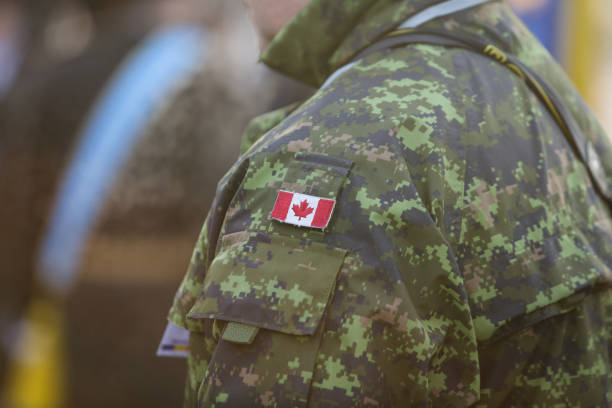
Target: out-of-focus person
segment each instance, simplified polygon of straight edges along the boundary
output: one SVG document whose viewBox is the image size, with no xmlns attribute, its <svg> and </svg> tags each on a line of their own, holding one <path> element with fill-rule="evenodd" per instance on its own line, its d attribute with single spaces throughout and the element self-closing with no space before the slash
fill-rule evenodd
<svg viewBox="0 0 612 408">
<path fill-rule="evenodd" d="M 3 274 L 2 279 L 12 279 L 2 284 L 2 302 L 17 298 L 22 300 L 0 307 L 2 313 L 14 314 L 16 309 L 21 309 L 30 290 L 35 251 L 47 218 L 60 178 L 86 116 L 109 76 L 124 57 L 153 26 L 154 18 L 151 8 L 135 2 L 125 2 L 124 6 L 109 2 L 108 6 L 98 9 L 95 18 L 98 28 L 97 37 L 81 55 L 60 64 L 49 70 L 33 71 L 31 75 L 22 76 L 11 93 L 0 107 L 0 152 L 2 171 L 1 179 L 5 200 L 1 209 L 2 230 L 1 235 L 2 269 L 10 272 Z M 77 31 L 69 35 L 91 35 Z"/>
<path fill-rule="evenodd" d="M 60 309 L 74 282 L 84 244 L 93 225 L 112 181 L 134 143 L 126 143 L 126 139 L 135 140 L 155 113 L 187 74 L 198 66 L 202 38 L 198 11 L 203 7 L 191 1 L 127 1 L 86 0 L 60 2 L 44 22 L 44 36 L 31 33 L 30 66 L 17 80 L 0 107 L 0 183 L 4 200 L 0 214 L 1 223 L 0 330 L 2 334 L 2 354 L 25 353 L 24 358 L 13 354 L 12 359 L 27 361 L 36 352 L 27 348 L 45 334 L 39 327 L 58 323 L 41 323 L 37 319 L 56 319 L 40 310 Z M 9 398 L 24 398 L 18 404 L 35 404 L 45 397 L 32 390 L 21 390 L 30 379 L 18 360 L 12 382 Z M 41 56 L 49 47 L 61 56 L 40 68 L 31 61 L 49 61 Z M 44 51 L 36 53 L 36 45 L 42 40 Z M 61 398 L 48 396 L 47 406 L 54 406 L 51 400 Z M 23 318 L 32 320 L 34 324 L 22 325 Z M 39 372 L 50 367 L 41 363 Z M 28 330 L 39 330 L 28 338 Z M 0 372 L 5 373 L 3 357 Z M 39 7 L 50 6 L 45 1 Z"/>
</svg>

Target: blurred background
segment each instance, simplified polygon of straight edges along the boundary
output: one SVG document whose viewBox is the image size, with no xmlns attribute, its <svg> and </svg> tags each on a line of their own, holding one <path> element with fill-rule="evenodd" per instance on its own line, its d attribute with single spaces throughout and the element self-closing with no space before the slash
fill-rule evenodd
<svg viewBox="0 0 612 408">
<path fill-rule="evenodd" d="M 172 298 L 184 273 L 194 243 L 214 194 L 216 183 L 238 155 L 241 133 L 251 117 L 309 96 L 313 90 L 278 76 L 257 63 L 256 40 L 239 0 L 0 0 L 0 311 L 0 407 L 77 407 L 180 406 L 185 378 L 184 360 L 154 357 Z M 509 0 L 521 17 L 564 66 L 612 136 L 612 27 L 607 20 L 612 14 L 612 0 Z"/>
</svg>

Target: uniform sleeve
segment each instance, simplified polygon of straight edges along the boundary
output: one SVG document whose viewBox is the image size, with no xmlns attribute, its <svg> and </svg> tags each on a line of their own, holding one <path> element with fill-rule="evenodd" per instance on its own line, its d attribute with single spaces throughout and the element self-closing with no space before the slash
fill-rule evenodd
<svg viewBox="0 0 612 408">
<path fill-rule="evenodd" d="M 186 315 L 194 304 L 203 284 L 206 273 L 207 265 L 207 257 L 208 240 L 207 236 L 208 224 L 208 216 L 199 235 L 185 276 L 175 295 L 174 300 L 168 315 L 168 320 L 180 327 L 188 329 L 194 329 L 193 324 L 197 325 L 197 322 L 187 320 Z"/>
</svg>

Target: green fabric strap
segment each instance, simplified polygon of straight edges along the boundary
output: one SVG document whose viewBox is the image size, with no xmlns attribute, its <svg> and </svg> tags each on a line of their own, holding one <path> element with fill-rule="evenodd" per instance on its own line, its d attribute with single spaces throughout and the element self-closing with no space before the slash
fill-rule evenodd
<svg viewBox="0 0 612 408">
<path fill-rule="evenodd" d="M 222 339 L 226 341 L 238 344 L 252 344 L 260 328 L 257 327 L 235 322 L 229 322 L 226 327 L 223 334 Z"/>
</svg>

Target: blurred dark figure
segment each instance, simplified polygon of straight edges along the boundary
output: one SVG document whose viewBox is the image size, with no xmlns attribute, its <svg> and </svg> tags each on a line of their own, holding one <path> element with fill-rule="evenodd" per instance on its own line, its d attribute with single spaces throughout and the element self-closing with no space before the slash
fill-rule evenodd
<svg viewBox="0 0 612 408">
<path fill-rule="evenodd" d="M 229 64 L 228 45 L 233 43 L 231 38 L 240 23 L 230 10 L 223 11 L 222 0 L 207 0 L 209 13 L 206 23 L 212 33 L 211 52 L 206 64 L 193 76 L 189 78 L 151 122 L 109 196 L 97 233 L 107 236 L 161 235 L 188 238 L 197 236 L 202 222 L 214 197 L 217 183 L 239 154 L 242 131 L 253 116 L 305 99 L 313 93 L 313 89 L 255 64 L 255 54 L 251 59 L 247 56 L 236 64 Z M 214 19 L 214 15 L 225 15 L 225 18 Z M 214 4 L 217 8 L 216 12 L 210 11 Z"/>
<path fill-rule="evenodd" d="M 27 63 L 29 69 L 20 75 L 12 91 L 0 105 L 0 183 L 3 199 L 0 216 L 3 225 L 0 229 L 0 259 L 2 263 L 0 279 L 0 333 L 8 333 L 7 327 L 22 313 L 32 288 L 33 258 L 62 171 L 84 118 L 108 77 L 126 54 L 153 26 L 154 16 L 149 6 L 141 6 L 138 1 L 110 2 L 104 8 L 105 1 L 94 2 L 98 32 L 89 48 L 80 55 L 49 70 L 32 68 L 33 62 L 45 59 L 39 45 L 43 40 L 43 27 L 49 27 L 51 13 L 46 12 L 50 2 L 36 1 L 37 6 L 29 3 L 29 7 L 41 7 L 42 12 L 26 9 L 26 15 L 39 17 L 31 21 L 29 33 L 30 45 Z"/>
<path fill-rule="evenodd" d="M 70 160 L 87 116 L 104 88 L 122 63 L 154 28 L 187 18 L 188 11 L 167 0 L 87 0 L 77 1 L 27 0 L 18 4 L 24 17 L 24 28 L 21 69 L 17 71 L 17 64 L 13 64 L 10 90 L 0 102 L 0 189 L 3 200 L 0 211 L 0 386 L 6 370 L 7 353 L 14 341 L 18 325 L 32 296 L 45 297 L 45 289 L 38 286 L 35 279 L 36 257 L 63 174 Z M 100 349 L 99 353 L 104 355 L 108 350 Z"/>
</svg>

